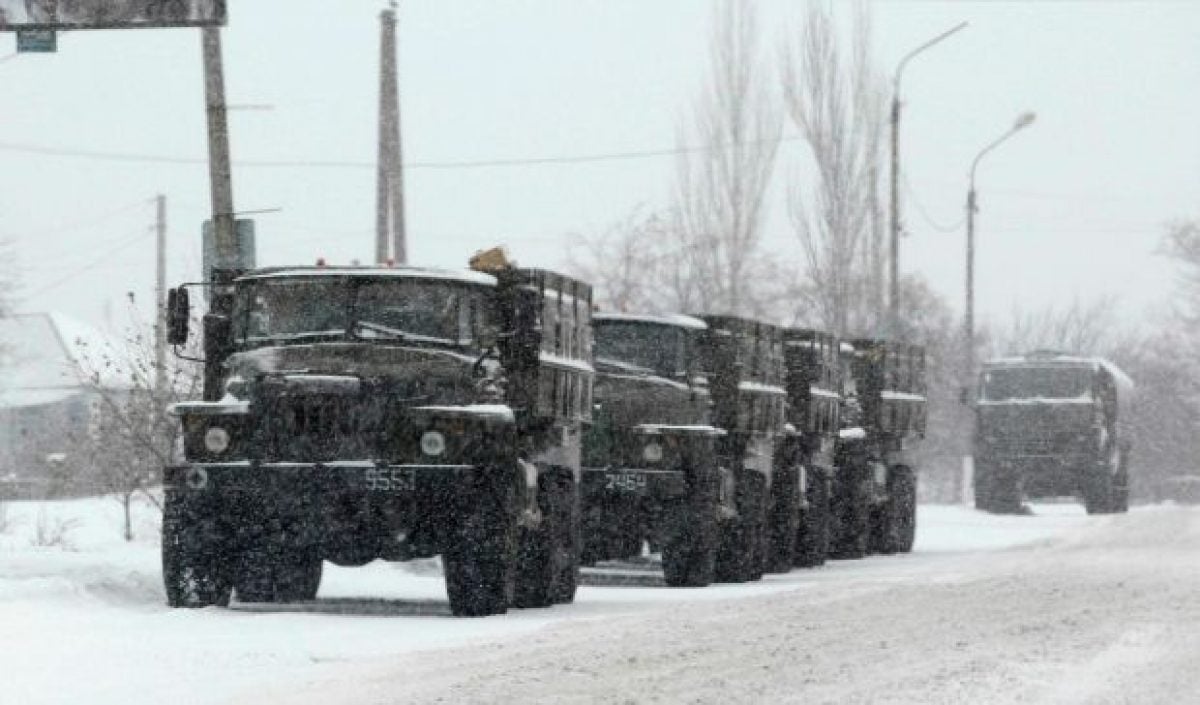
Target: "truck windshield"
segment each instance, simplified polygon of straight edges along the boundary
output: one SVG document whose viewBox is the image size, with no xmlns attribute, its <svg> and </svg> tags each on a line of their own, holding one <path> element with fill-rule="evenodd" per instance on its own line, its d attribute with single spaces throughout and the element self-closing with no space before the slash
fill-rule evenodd
<svg viewBox="0 0 1200 705">
<path fill-rule="evenodd" d="M 316 277 L 254 279 L 241 286 L 234 311 L 235 338 L 240 344 L 249 345 L 323 339 L 395 340 L 463 345 L 473 342 L 484 324 L 484 295 L 474 285 L 398 277 L 384 279 Z"/>
<path fill-rule="evenodd" d="M 1013 367 L 992 369 L 984 372 L 982 380 L 981 398 L 986 401 L 1004 401 L 1030 399 L 1077 399 L 1090 395 L 1092 388 L 1092 374 L 1090 369 L 1079 367 Z"/>
<path fill-rule="evenodd" d="M 643 369 L 665 377 L 678 377 L 687 375 L 685 332 L 674 326 L 643 322 L 621 322 L 594 320 L 594 356 L 599 360 Z"/>
</svg>

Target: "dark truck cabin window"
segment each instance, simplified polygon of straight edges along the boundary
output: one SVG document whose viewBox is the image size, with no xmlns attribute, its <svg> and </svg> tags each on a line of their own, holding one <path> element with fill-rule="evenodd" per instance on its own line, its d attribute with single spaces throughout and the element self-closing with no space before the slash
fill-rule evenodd
<svg viewBox="0 0 1200 705">
<path fill-rule="evenodd" d="M 982 398 L 987 401 L 999 401 L 1029 399 L 1076 399 L 1092 394 L 1092 372 L 1089 368 L 1067 367 L 1037 368 L 1033 367 L 1014 367 L 989 370 L 983 375 Z"/>
<path fill-rule="evenodd" d="M 234 315 L 236 340 L 241 344 L 251 346 L 263 344 L 347 336 L 363 340 L 398 340 L 455 344 L 470 344 L 486 324 L 483 315 L 482 293 L 469 285 L 437 281 L 397 278 L 362 280 L 330 278 L 260 279 L 244 285 L 239 294 Z"/>
<path fill-rule="evenodd" d="M 644 368 L 660 376 L 671 378 L 686 376 L 685 333 L 676 327 L 645 323 L 596 321 L 593 328 L 595 357 Z"/>
</svg>

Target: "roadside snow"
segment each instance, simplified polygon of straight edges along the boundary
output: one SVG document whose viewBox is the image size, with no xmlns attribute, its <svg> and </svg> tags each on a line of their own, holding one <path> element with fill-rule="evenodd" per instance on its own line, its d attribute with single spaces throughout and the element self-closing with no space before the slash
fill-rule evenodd
<svg viewBox="0 0 1200 705">
<path fill-rule="evenodd" d="M 1074 507 L 1040 507 L 1038 517 L 995 517 L 956 507 L 921 506 L 917 548 L 913 555 L 833 563 L 823 568 L 768 576 L 761 582 L 684 591 L 655 587 L 581 587 L 575 604 L 484 619 L 450 618 L 437 563 L 432 561 L 341 569 L 328 564 L 319 597 L 314 603 L 287 606 L 237 605 L 229 609 L 175 610 L 165 608 L 158 565 L 157 510 L 147 502 L 136 505 L 137 541 L 121 541 L 120 504 L 108 498 L 67 502 L 6 504 L 7 522 L 0 524 L 0 659 L 5 672 L 0 704 L 85 703 L 100 705 L 169 701 L 172 705 L 280 702 L 505 702 L 517 699 L 539 702 L 675 701 L 677 696 L 715 703 L 731 692 L 745 693 L 729 701 L 754 702 L 756 693 L 774 700 L 771 672 L 785 657 L 797 674 L 811 668 L 821 649 L 840 650 L 829 626 L 844 618 L 839 637 L 904 643 L 900 634 L 873 635 L 867 620 L 873 596 L 902 591 L 946 590 L 978 579 L 977 570 L 1004 555 L 1023 556 L 1021 546 L 1070 545 L 1098 523 Z M 901 622 L 919 632 L 915 617 Z M 45 544 L 61 528 L 57 543 Z M 678 676 L 680 690 L 667 687 Z"/>
</svg>

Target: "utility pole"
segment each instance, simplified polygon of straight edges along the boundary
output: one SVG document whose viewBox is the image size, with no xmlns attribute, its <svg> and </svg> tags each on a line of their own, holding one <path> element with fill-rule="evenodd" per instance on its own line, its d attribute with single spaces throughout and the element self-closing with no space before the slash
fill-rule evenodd
<svg viewBox="0 0 1200 705">
<path fill-rule="evenodd" d="M 167 353 L 166 328 L 166 245 L 167 222 L 166 217 L 166 196 L 161 194 L 156 197 L 156 260 L 155 305 L 156 315 L 154 333 L 155 359 L 154 392 L 161 395 L 165 392 L 167 381 L 166 369 Z"/>
<path fill-rule="evenodd" d="M 231 164 L 220 33 L 220 28 L 205 26 L 202 30 L 202 42 L 206 103 L 212 216 L 215 244 L 215 266 L 222 268 L 234 267 L 238 261 L 232 188 Z"/>
<path fill-rule="evenodd" d="M 396 60 L 397 46 L 396 42 L 397 6 L 394 1 L 381 14 L 381 70 L 377 175 L 376 240 L 376 262 L 381 264 L 388 261 L 390 248 L 391 258 L 400 263 L 407 263 L 407 252 L 400 129 L 398 74 Z"/>
</svg>

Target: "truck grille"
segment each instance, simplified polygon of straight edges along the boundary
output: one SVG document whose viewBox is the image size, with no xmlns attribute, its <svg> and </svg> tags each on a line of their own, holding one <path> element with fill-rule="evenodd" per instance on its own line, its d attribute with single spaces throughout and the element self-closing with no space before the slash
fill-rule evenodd
<svg viewBox="0 0 1200 705">
<path fill-rule="evenodd" d="M 373 456 L 378 427 L 378 417 L 359 398 L 336 395 L 286 395 L 278 398 L 262 416 L 264 443 L 273 459 L 306 462 L 345 459 L 360 459 Z"/>
</svg>

